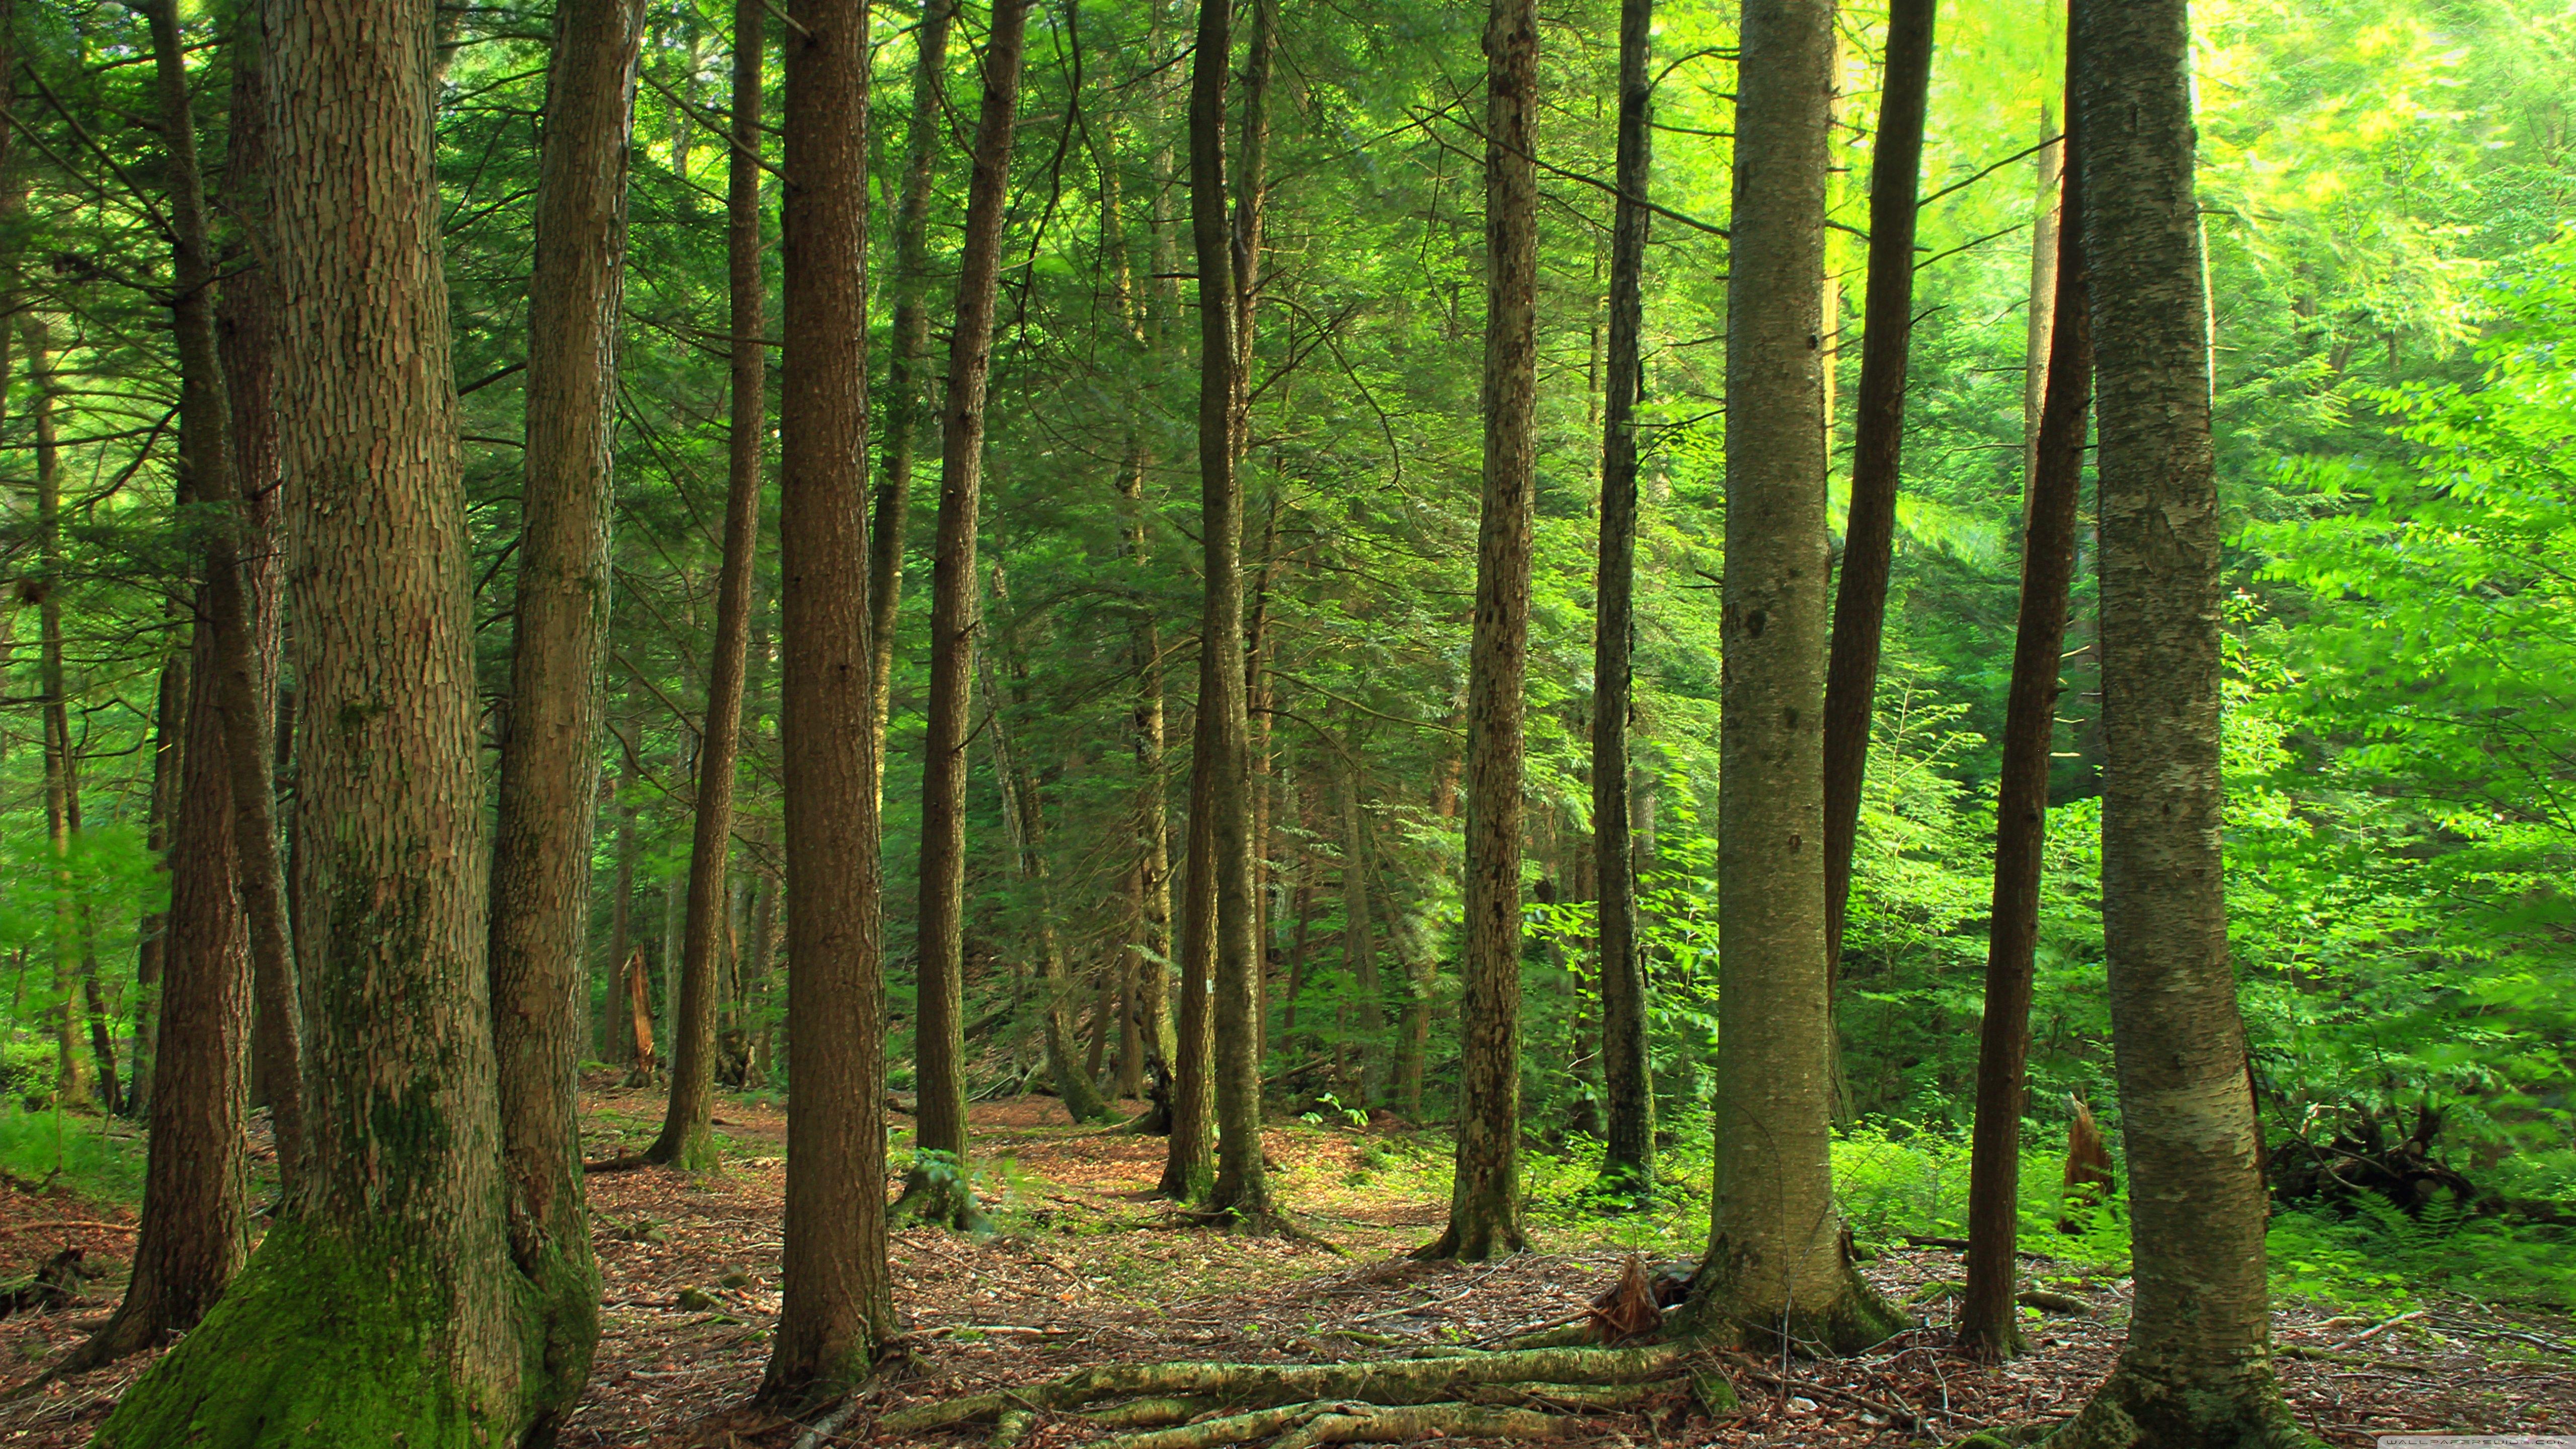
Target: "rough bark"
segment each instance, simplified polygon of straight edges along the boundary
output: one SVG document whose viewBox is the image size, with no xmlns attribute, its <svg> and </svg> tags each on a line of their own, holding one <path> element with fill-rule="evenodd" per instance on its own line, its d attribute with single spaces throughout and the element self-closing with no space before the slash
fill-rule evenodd
<svg viewBox="0 0 2576 1449">
<path fill-rule="evenodd" d="M 2037 204 L 2034 219 L 2026 327 L 2023 403 L 2025 438 L 2022 501 L 2025 514 L 2030 510 L 2039 469 L 2038 453 L 2055 337 L 2055 311 L 2060 290 L 2062 191 L 2067 167 L 2065 145 L 2046 99 L 2040 113 L 2041 144 L 2034 159 Z"/>
<path fill-rule="evenodd" d="M 2186 0 L 2076 0 L 2071 47 L 2085 253 L 2097 364 L 2105 769 L 2102 896 L 2116 1064 L 2130 1186 L 2135 1303 L 2119 1365 L 2055 1442 L 2069 1448 L 2305 1445 L 2272 1372 L 2258 1132 L 2227 940 L 2222 868 L 2220 517 L 2212 448 L 2208 328 L 2195 170 Z"/>
<path fill-rule="evenodd" d="M 1214 999 L 1212 1074 L 1219 1136 L 1212 1206 L 1249 1224 L 1263 1221 L 1272 1211 L 1260 1139 L 1259 944 L 1254 886 L 1241 542 L 1243 515 L 1236 442 L 1241 408 L 1237 258 L 1226 206 L 1224 122 L 1232 30 L 1225 0 L 1201 0 L 1192 66 L 1189 123 L 1191 214 L 1201 325 L 1200 385 L 1197 421 L 1203 552 L 1199 687 L 1200 730 L 1191 797 L 1194 836 L 1204 818 L 1207 837 L 1205 888 L 1213 899 L 1206 957 Z"/>
<path fill-rule="evenodd" d="M 716 1166 L 711 1126 L 715 1069 L 716 977 L 727 924 L 725 913 L 757 543 L 766 427 L 764 305 L 760 227 L 760 121 L 766 10 L 763 0 L 737 0 L 734 17 L 732 117 L 727 228 L 730 305 L 730 423 L 727 500 L 707 698 L 699 753 L 680 984 L 665 1121 L 647 1160 L 700 1172 Z M 882 741 L 882 716 L 876 716 L 876 740 Z"/>
<path fill-rule="evenodd" d="M 917 952 L 919 1149 L 949 1155 L 945 1174 L 914 1168 L 906 1185 L 921 1216 L 961 1222 L 974 1212 L 963 1186 L 968 1161 L 962 1007 L 964 839 L 969 708 L 977 645 L 977 536 L 993 325 L 1029 0 L 996 0 L 981 69 L 981 92 L 941 423 L 941 487 L 934 548 L 930 683 L 925 741 Z M 1050 1002 L 1051 1022 L 1061 1013 L 1061 1002 Z"/>
<path fill-rule="evenodd" d="M 468 559 L 428 120 L 435 20 L 427 0 L 360 0 L 325 8 L 274 0 L 264 11 L 276 152 L 275 260 L 284 347 L 284 467 L 296 520 L 290 572 L 301 724 L 300 960 L 310 1034 L 310 1180 L 213 1313 L 127 1394 L 98 1435 L 109 1446 L 516 1442 L 561 1395 L 540 1352 L 547 1312 L 508 1255 L 487 974 Z"/>
<path fill-rule="evenodd" d="M 1832 0 L 1746 0 L 1742 17 L 1728 295 L 1720 820 L 1721 1039 L 1714 1108 L 1715 1174 L 1710 1245 L 1689 1301 L 1696 1326 L 1850 1347 L 1882 1336 L 1891 1321 L 1852 1272 L 1831 1190 L 1831 1034 L 1827 990 L 1822 710 L 1828 550 L 1821 366 L 1824 209 L 1834 41 Z"/>
<path fill-rule="evenodd" d="M 1892 0 L 1871 175 L 1870 226 L 1862 369 L 1855 428 L 1853 478 L 1836 596 L 1824 701 L 1825 884 L 1828 991 L 1838 968 L 1853 867 L 1891 569 L 1912 323 L 1918 186 L 1938 0 Z"/>
<path fill-rule="evenodd" d="M 2018 623 L 2000 770 L 1995 861 L 1972 1149 L 1968 1237 L 1958 1341 L 1983 1358 L 2002 1360 L 2020 1351 L 2016 1276 L 2021 1134 L 2054 715 L 2074 563 L 2091 381 L 2091 344 L 2079 199 L 2056 232 L 2060 253 L 2047 269 L 2058 290 L 2051 300 L 2052 333 L 2044 367 L 2050 382 L 2033 449 L 2034 471 L 2027 484 Z M 2059 201 L 2052 195 L 2041 200 L 2044 211 L 2054 211 Z"/>
<path fill-rule="evenodd" d="M 1521 891 L 1524 690 L 1528 661 L 1535 479 L 1537 196 L 1534 159 L 1538 37 L 1535 0 L 1491 0 L 1482 44 L 1488 66 L 1485 126 L 1486 327 L 1483 380 L 1483 486 L 1467 712 L 1465 937 L 1456 1169 L 1449 1225 L 1422 1256 L 1479 1259 L 1518 1251 L 1526 1244 L 1519 1220 Z"/>
<path fill-rule="evenodd" d="M 1215 1053 L 1214 964 L 1217 907 L 1213 865 L 1214 819 L 1203 798 L 1214 785 L 1200 761 L 1209 753 L 1210 711 L 1204 662 L 1200 674 L 1200 705 L 1194 713 L 1193 746 L 1185 830 L 1185 863 L 1177 932 L 1180 966 L 1172 1076 L 1172 1097 L 1166 1157 L 1157 1191 L 1181 1202 L 1203 1201 L 1213 1189 L 1216 1107 L 1213 1062 Z"/>
<path fill-rule="evenodd" d="M 929 270 L 928 223 L 941 137 L 946 133 L 946 76 L 948 41 L 957 9 L 956 0 L 925 0 L 914 33 L 916 52 L 910 111 L 906 127 L 903 188 L 894 225 L 895 265 L 890 287 L 892 312 L 880 466 L 875 483 L 870 538 L 871 640 L 874 665 L 872 715 L 881 799 L 895 637 L 903 580 L 904 543 L 918 432 L 928 383 L 929 313 L 925 304 Z"/>
<path fill-rule="evenodd" d="M 885 1253 L 884 988 L 882 977 L 879 837 L 875 789 L 863 460 L 867 439 L 866 310 L 868 11 L 865 0 L 791 0 L 784 54 L 784 189 L 784 344 L 781 361 L 782 725 L 787 922 L 790 1113 L 782 1313 L 760 1396 L 786 1406 L 842 1392 L 867 1371 L 877 1348 L 895 1329 Z"/>
<path fill-rule="evenodd" d="M 1651 1192 L 1654 1178 L 1654 1113 L 1644 1011 L 1646 982 L 1636 930 L 1635 863 L 1629 824 L 1630 722 L 1633 704 L 1634 580 L 1638 498 L 1638 443 L 1634 408 L 1642 398 L 1642 272 L 1651 216 L 1644 205 L 1651 183 L 1651 0 L 1623 0 L 1620 24 L 1619 110 L 1609 303 L 1591 756 L 1604 1083 L 1607 1116 L 1600 1184 L 1607 1199 L 1630 1200 Z"/>
</svg>

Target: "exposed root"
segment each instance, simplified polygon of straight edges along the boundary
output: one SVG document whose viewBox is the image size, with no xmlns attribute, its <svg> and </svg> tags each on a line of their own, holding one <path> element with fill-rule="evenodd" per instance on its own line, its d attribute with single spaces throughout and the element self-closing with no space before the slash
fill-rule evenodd
<svg viewBox="0 0 2576 1449">
<path fill-rule="evenodd" d="M 1186 1423 L 1222 1406 L 1216 1399 L 1205 1397 L 1164 1397 L 1138 1400 L 1082 1415 L 1085 1422 L 1104 1429 L 1151 1429 Z"/>
<path fill-rule="evenodd" d="M 998 1415 L 995 1428 L 988 1440 L 991 1449 L 1013 1449 L 1030 1435 L 1037 1423 L 1037 1414 L 1025 1409 L 1012 1409 Z"/>
<path fill-rule="evenodd" d="M 1524 1410 L 1478 1408 L 1446 1404 L 1399 1407 L 1361 1407 L 1359 1412 L 1322 1415 L 1277 1440 L 1274 1449 L 1310 1449 L 1318 1445 L 1362 1443 L 1408 1443 L 1425 1438 L 1477 1438 L 1535 1440 L 1569 1437 L 1580 1428 L 1572 1419 Z"/>
<path fill-rule="evenodd" d="M 1015 1407 L 1070 1411 L 1110 1399 L 1204 1397 L 1223 1405 L 1254 1409 L 1325 1400 L 1345 1400 L 1382 1407 L 1435 1405 L 1457 1400 L 1475 1388 L 1498 1386 L 1637 1384 L 1674 1368 L 1701 1345 L 1682 1341 L 1620 1349 L 1548 1349 L 1368 1363 L 1276 1364 L 1177 1363 L 1105 1365 L 1042 1383 L 908 1407 L 883 1417 L 879 1427 L 884 1434 L 901 1435 L 994 1419 Z M 1315 1443 L 1365 1441 L 1325 1438 Z"/>
<path fill-rule="evenodd" d="M 1349 1255 L 1340 1245 L 1302 1226 L 1288 1213 L 1274 1209 L 1250 1209 L 1238 1207 L 1185 1209 L 1174 1214 L 1171 1220 L 1178 1226 L 1207 1228 L 1245 1237 L 1270 1237 L 1317 1246 L 1341 1258 Z"/>
</svg>

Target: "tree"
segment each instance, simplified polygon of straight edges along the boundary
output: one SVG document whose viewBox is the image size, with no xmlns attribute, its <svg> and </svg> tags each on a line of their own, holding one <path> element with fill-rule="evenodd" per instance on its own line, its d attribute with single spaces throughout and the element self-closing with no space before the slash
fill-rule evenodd
<svg viewBox="0 0 2576 1449">
<path fill-rule="evenodd" d="M 2076 0 L 2070 46 L 2082 235 L 2097 362 L 2105 767 L 2102 836 L 2102 908 L 2131 1216 L 2135 1306 L 2118 1366 L 2056 1440 L 2069 1448 L 2310 1445 L 2281 1396 L 2271 1366 L 2259 1133 L 2228 946 L 2221 845 L 2220 513 L 2211 429 L 2212 402 L 2186 0 Z"/>
<path fill-rule="evenodd" d="M 1488 72 L 1484 128 L 1486 318 L 1482 383 L 1483 465 L 1474 616 L 1469 666 L 1465 917 L 1456 1167 L 1449 1225 L 1421 1256 L 1481 1260 L 1526 1246 L 1519 1219 L 1521 895 L 1524 691 L 1527 672 L 1535 484 L 1537 197 L 1535 166 L 1538 38 L 1535 0 L 1491 0 L 1482 42 Z"/>
<path fill-rule="evenodd" d="M 279 2 L 264 12 L 276 147 L 275 262 L 284 340 L 284 465 L 296 527 L 292 630 L 301 696 L 300 949 L 310 1045 L 311 1188 L 287 1209 L 216 1310 L 129 1392 L 99 1433 L 101 1445 L 516 1441 L 561 1395 L 536 1351 L 547 1326 L 530 1281 L 513 1266 L 505 1218 L 486 958 L 464 503 L 455 461 L 454 396 L 428 121 L 436 18 L 424 0 L 377 0 L 319 9 Z"/>
<path fill-rule="evenodd" d="M 1826 947 L 1829 999 L 1841 950 L 1871 731 L 1893 549 L 1913 315 L 1919 177 L 1938 0 L 1894 0 L 1890 6 L 1880 110 L 1871 170 L 1870 233 L 1861 384 L 1854 444 L 1853 480 L 1833 616 L 1824 710 Z"/>
<path fill-rule="evenodd" d="M 726 517 L 702 743 L 699 756 L 680 993 L 665 1122 L 646 1158 L 700 1172 L 716 1165 L 711 1133 L 718 961 L 728 929 L 727 895 L 756 552 L 767 411 L 760 209 L 760 159 L 765 7 L 760 0 L 737 0 L 734 19 L 732 128 L 727 201 L 728 288 L 730 303 L 730 423 Z M 881 714 L 873 730 L 882 752 Z"/>
<path fill-rule="evenodd" d="M 880 865 L 872 738 L 863 459 L 867 435 L 865 350 L 868 10 L 865 0 L 796 0 L 788 12 L 783 109 L 785 191 L 781 379 L 782 737 L 787 918 L 790 1111 L 782 1311 L 760 1396 L 787 1406 L 835 1394 L 856 1382 L 895 1327 L 885 1253 L 884 992 L 880 951 Z"/>
<path fill-rule="evenodd" d="M 1648 1059 L 1643 959 L 1636 936 L 1636 861 L 1630 823 L 1630 718 L 1633 708 L 1634 586 L 1638 491 L 1637 405 L 1642 399 L 1642 272 L 1649 231 L 1652 85 L 1647 72 L 1651 49 L 1652 0 L 1623 0 L 1620 15 L 1619 106 L 1605 388 L 1600 537 L 1597 572 L 1591 772 L 1606 1118 L 1601 1179 L 1607 1198 L 1633 1200 L 1652 1194 L 1654 1179 L 1654 1103 Z"/>
<path fill-rule="evenodd" d="M 2089 311 L 2086 306 L 2081 202 L 2071 181 L 2061 223 L 2052 227 L 2059 250 L 2046 269 L 2052 283 L 2051 338 L 2045 360 L 2048 380 L 2027 487 L 2020 606 L 1998 795 L 1994 881 L 1972 1151 L 1968 1245 L 1958 1338 L 1980 1356 L 1998 1360 L 2018 1352 L 2017 1257 L 2021 1138 L 2055 712 L 2076 546 L 2092 367 Z M 2054 195 L 2041 198 L 2043 215 L 2061 205 Z"/>
<path fill-rule="evenodd" d="M 1712 1235 L 1691 1296 L 1697 1322 L 1848 1348 L 1883 1337 L 1894 1322 L 1852 1270 L 1831 1189 L 1831 1042 L 1827 979 L 1822 716 L 1827 564 L 1821 373 L 1824 210 L 1833 49 L 1831 0 L 1745 0 L 1741 22 L 1726 360 L 1724 668 L 1718 846 L 1721 936 Z"/>
</svg>

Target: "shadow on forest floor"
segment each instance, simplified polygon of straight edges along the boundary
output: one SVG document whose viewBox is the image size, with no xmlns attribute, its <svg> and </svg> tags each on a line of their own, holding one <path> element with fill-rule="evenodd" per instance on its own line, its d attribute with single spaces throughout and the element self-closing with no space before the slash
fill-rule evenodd
<svg viewBox="0 0 2576 1449">
<path fill-rule="evenodd" d="M 1632 1250 L 1677 1263 L 1697 1248 L 1682 1220 L 1593 1219 L 1540 1235 L 1549 1251 L 1483 1265 L 1406 1263 L 1401 1254 L 1437 1233 L 1446 1205 L 1444 1148 L 1408 1135 L 1285 1122 L 1267 1136 L 1281 1194 L 1348 1257 L 1311 1244 L 1179 1230 L 1149 1193 L 1161 1168 L 1162 1140 L 1074 1127 L 1053 1099 L 1033 1097 L 976 1105 L 978 1184 L 1001 1231 L 981 1240 L 907 1229 L 891 1240 L 896 1300 L 927 1371 L 884 1392 L 885 1406 L 1038 1378 L 1099 1362 L 1198 1359 L 1281 1362 L 1396 1355 L 1421 1347 L 1480 1343 L 1576 1316 Z M 590 1184 L 604 1285 L 603 1332 L 589 1395 L 560 1438 L 565 1446 L 786 1446 L 797 1427 L 734 1411 L 759 1380 L 777 1299 L 785 1119 L 773 1102 L 726 1096 L 717 1111 L 723 1171 L 700 1177 L 651 1168 L 593 1175 Z M 1975 1367 L 1942 1348 L 1956 1254 L 1938 1249 L 1882 1255 L 1865 1272 L 1922 1326 L 1854 1359 L 1738 1369 L 1743 1412 L 1714 1423 L 1676 1394 L 1592 1421 L 1598 1432 L 1569 1444 L 1885 1446 L 1948 1442 L 1977 1427 L 2051 1421 L 2071 1413 L 2116 1355 L 2128 1284 L 2041 1262 L 2032 1272 L 2091 1310 L 2032 1321 L 2033 1352 L 1999 1371 Z M 2576 1432 L 2576 1364 L 2566 1323 L 2498 1317 L 2470 1300 L 2426 1295 L 2421 1310 L 2391 1325 L 2286 1303 L 2277 1319 L 2284 1379 L 2302 1420 L 2332 1445 L 2368 1446 L 2377 1431 Z M 0 1376 L 21 1382 L 105 1320 L 131 1243 L 132 1208 L 54 1186 L 0 1186 L 0 1275 L 22 1276 L 66 1245 L 118 1266 L 64 1311 L 0 1320 Z M 0 1410 L 0 1443 L 52 1449 L 79 1445 L 147 1360 L 139 1358 Z M 647 1141 L 662 1112 L 659 1093 L 594 1085 L 584 1093 L 586 1154 L 603 1159 Z M 1075 1445 L 1092 1432 L 1066 1423 L 1046 1427 L 1034 1444 Z M 862 1416 L 831 1442 L 875 1443 Z"/>
</svg>

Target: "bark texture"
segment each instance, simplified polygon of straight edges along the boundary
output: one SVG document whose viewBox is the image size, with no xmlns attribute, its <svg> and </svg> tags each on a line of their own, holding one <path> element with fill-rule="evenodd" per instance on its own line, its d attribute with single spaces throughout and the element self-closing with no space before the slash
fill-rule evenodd
<svg viewBox="0 0 2576 1449">
<path fill-rule="evenodd" d="M 547 1312 L 530 1277 L 511 1266 L 488 990 L 468 565 L 429 123 L 435 17 L 428 0 L 353 0 L 327 7 L 272 0 L 264 9 L 277 152 L 275 225 L 285 393 L 298 399 L 282 435 L 295 538 L 289 569 L 301 711 L 300 959 L 310 1034 L 311 1181 L 207 1320 L 130 1390 L 98 1435 L 105 1446 L 515 1443 L 561 1396 L 540 1351 Z"/>
<path fill-rule="evenodd" d="M 1651 1193 L 1654 1179 L 1654 1107 L 1646 1041 L 1644 964 L 1636 934 L 1635 858 L 1630 827 L 1630 719 L 1633 703 L 1634 583 L 1639 463 L 1635 408 L 1642 399 L 1642 272 L 1651 216 L 1645 205 L 1651 182 L 1651 0 L 1622 0 L 1620 27 L 1619 109 L 1606 368 L 1591 757 L 1604 1091 L 1607 1108 L 1601 1176 L 1605 1198 L 1632 1199 Z"/>
<path fill-rule="evenodd" d="M 2271 1361 L 2259 1139 L 2227 939 L 2222 867 L 2220 516 L 2212 449 L 2207 308 L 2195 174 L 2186 0 L 2075 0 L 2071 49 L 2083 234 L 2097 363 L 2105 768 L 2102 895 L 2117 1075 L 2131 1200 L 2135 1305 L 2118 1367 L 2054 1442 L 2072 1449 L 2136 1445 L 2180 1449 L 2306 1444 L 2277 1388 Z"/>
<path fill-rule="evenodd" d="M 654 1161 L 701 1172 L 716 1166 L 712 1129 L 718 967 L 728 933 L 728 879 L 762 485 L 766 423 L 765 303 L 760 244 L 760 159 L 765 7 L 762 0 L 737 0 L 734 21 L 727 230 L 730 307 L 730 423 L 727 500 L 707 698 L 699 756 L 680 983 L 665 1123 L 645 1156 Z"/>
<path fill-rule="evenodd" d="M 863 470 L 867 434 L 866 311 L 868 8 L 864 0 L 792 0 L 785 38 L 784 149 L 784 274 L 781 378 L 782 738 L 787 920 L 790 1113 L 782 1310 L 760 1397 L 783 1406 L 839 1394 L 863 1376 L 895 1327 L 885 1253 L 884 1002 L 881 951 L 881 880 L 875 780 Z"/>
<path fill-rule="evenodd" d="M 2018 623 L 1998 789 L 1998 821 L 1972 1151 L 1968 1246 L 1958 1336 L 1980 1357 L 1999 1361 L 2020 1351 L 2016 1277 L 2021 1135 L 2054 716 L 2075 554 L 2091 383 L 2091 344 L 2080 206 L 2068 208 L 2048 274 L 2056 286 L 2046 370 L 2049 380 L 2028 482 Z M 2056 196 L 2042 198 L 2043 211 L 2056 210 Z"/>
<path fill-rule="evenodd" d="M 1831 1046 L 1826 946 L 1822 715 L 1828 561 L 1822 367 L 1823 227 L 1834 52 L 1832 0 L 1745 0 L 1742 16 L 1728 297 L 1720 822 L 1721 1038 L 1714 1109 L 1715 1177 L 1710 1245 L 1690 1298 L 1699 1327 L 1854 1347 L 1893 1326 L 1851 1269 L 1830 1182 Z"/>
<path fill-rule="evenodd" d="M 1486 316 L 1482 388 L 1483 476 L 1467 708 L 1465 933 L 1456 1168 L 1449 1226 L 1422 1256 L 1484 1259 L 1524 1248 L 1519 1206 L 1521 893 L 1524 689 L 1527 671 L 1535 480 L 1537 193 L 1533 153 L 1537 109 L 1538 16 L 1534 0 L 1491 0 L 1483 40 L 1487 69 L 1485 172 Z"/>
</svg>

